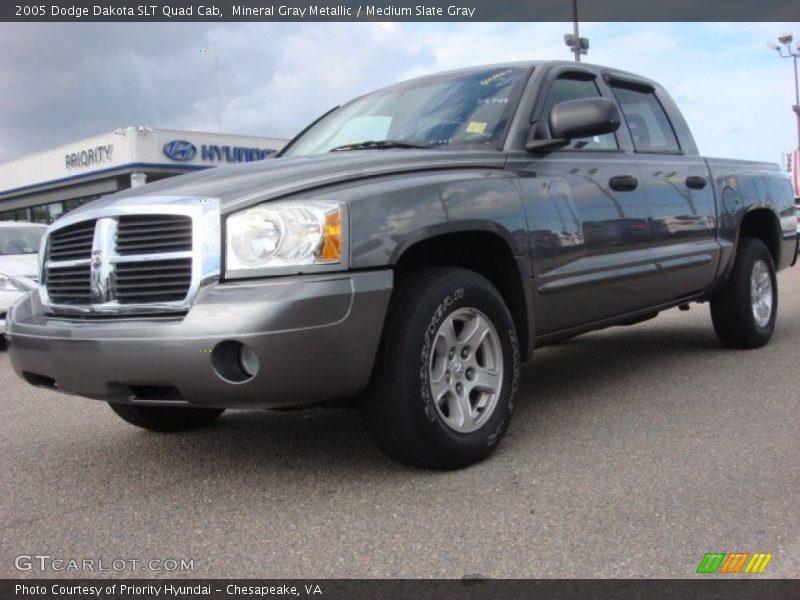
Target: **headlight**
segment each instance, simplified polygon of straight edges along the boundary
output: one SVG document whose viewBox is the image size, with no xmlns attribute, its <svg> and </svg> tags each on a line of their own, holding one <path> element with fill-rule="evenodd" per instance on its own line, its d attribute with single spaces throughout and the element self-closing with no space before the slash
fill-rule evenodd
<svg viewBox="0 0 800 600">
<path fill-rule="evenodd" d="M 19 287 L 17 287 L 16 282 L 11 278 L 0 273 L 0 291 L 21 291 Z"/>
<path fill-rule="evenodd" d="M 334 202 L 277 202 L 260 205 L 231 215 L 226 221 L 226 266 L 229 271 L 271 269 L 309 265 L 338 264 L 342 259 L 343 224 L 342 205 Z"/>
</svg>

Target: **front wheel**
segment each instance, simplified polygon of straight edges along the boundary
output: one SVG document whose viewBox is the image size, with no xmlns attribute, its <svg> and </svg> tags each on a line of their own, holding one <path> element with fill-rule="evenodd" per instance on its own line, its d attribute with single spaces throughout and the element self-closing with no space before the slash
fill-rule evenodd
<svg viewBox="0 0 800 600">
<path fill-rule="evenodd" d="M 153 431 L 162 432 L 177 432 L 200 428 L 210 424 L 223 413 L 225 409 L 212 409 L 188 407 L 143 406 L 108 402 L 110 408 L 125 421 L 136 426 Z"/>
<path fill-rule="evenodd" d="M 382 343 L 370 387 L 362 399 L 362 409 L 367 426 L 377 443 L 392 457 L 406 464 L 433 469 L 455 469 L 473 464 L 487 457 L 497 445 L 509 425 L 519 378 L 519 351 L 514 323 L 501 295 L 491 283 L 479 274 L 461 268 L 436 268 L 414 272 L 399 283 L 388 314 Z"/>
<path fill-rule="evenodd" d="M 715 332 L 723 344 L 731 348 L 755 348 L 763 346 L 770 340 L 775 328 L 778 301 L 777 282 L 773 260 L 768 248 L 762 241 L 754 238 L 742 238 L 739 243 L 733 268 L 726 284 L 711 301 L 711 314 Z"/>
</svg>

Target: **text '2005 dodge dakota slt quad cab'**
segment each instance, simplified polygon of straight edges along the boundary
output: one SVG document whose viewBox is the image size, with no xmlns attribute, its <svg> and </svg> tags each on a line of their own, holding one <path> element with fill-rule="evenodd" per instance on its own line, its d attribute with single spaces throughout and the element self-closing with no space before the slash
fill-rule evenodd
<svg viewBox="0 0 800 600">
<path fill-rule="evenodd" d="M 206 426 L 226 408 L 272 408 L 357 398 L 370 432 L 388 455 L 410 464 L 444 470 L 481 461 L 495 448 L 510 424 L 522 361 L 529 359 L 535 347 L 602 327 L 639 322 L 665 309 L 696 301 L 710 301 L 714 327 L 722 343 L 735 349 L 763 346 L 774 332 L 778 296 L 775 272 L 796 262 L 798 243 L 791 184 L 775 165 L 700 157 L 681 112 L 661 86 L 645 78 L 599 66 L 561 62 L 535 62 L 473 68 L 421 78 L 368 94 L 324 115 L 290 142 L 277 159 L 189 174 L 102 198 L 60 219 L 50 227 L 40 253 L 42 287 L 15 304 L 8 317 L 9 353 L 14 370 L 30 383 L 105 401 L 127 422 L 159 432 Z"/>
</svg>

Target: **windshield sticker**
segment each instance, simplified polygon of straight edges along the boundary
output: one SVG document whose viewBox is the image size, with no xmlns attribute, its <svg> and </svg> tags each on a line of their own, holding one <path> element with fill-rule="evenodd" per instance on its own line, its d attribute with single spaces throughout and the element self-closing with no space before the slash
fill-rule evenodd
<svg viewBox="0 0 800 600">
<path fill-rule="evenodd" d="M 488 77 L 480 81 L 480 85 L 486 86 L 501 78 L 513 73 L 513 69 L 506 69 Z"/>
<path fill-rule="evenodd" d="M 508 102 L 508 97 L 490 97 L 488 98 L 478 98 L 476 102 L 480 105 L 486 105 L 507 104 Z"/>
<path fill-rule="evenodd" d="M 482 122 L 470 122 L 466 128 L 466 133 L 472 133 L 481 134 L 485 132 L 488 123 Z"/>
</svg>

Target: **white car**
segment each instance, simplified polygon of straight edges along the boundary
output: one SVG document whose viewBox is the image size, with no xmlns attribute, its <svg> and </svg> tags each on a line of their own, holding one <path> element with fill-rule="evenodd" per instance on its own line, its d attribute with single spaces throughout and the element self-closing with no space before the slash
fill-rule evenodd
<svg viewBox="0 0 800 600">
<path fill-rule="evenodd" d="M 5 320 L 8 309 L 18 298 L 28 291 L 37 287 L 38 283 L 38 272 L 37 257 L 42 236 L 46 230 L 46 226 L 32 223 L 12 222 L 0 222 L 0 339 L 6 328 Z"/>
</svg>

